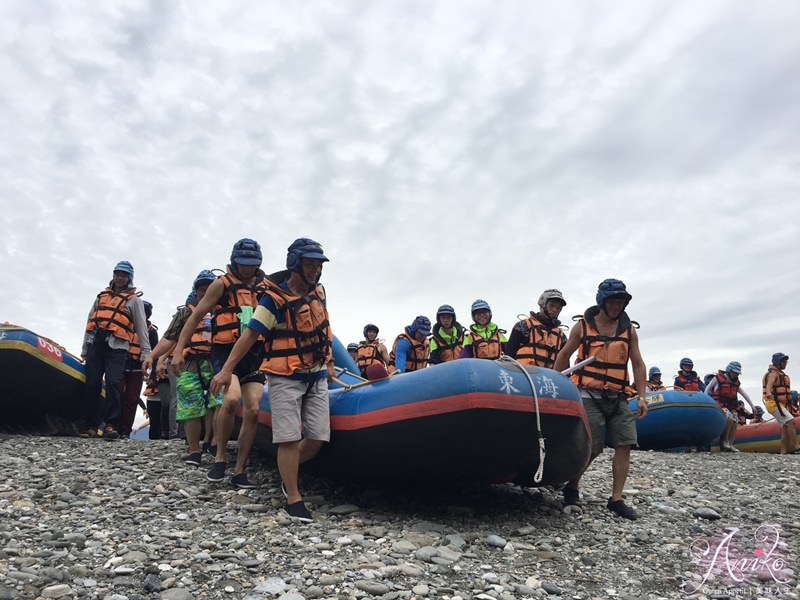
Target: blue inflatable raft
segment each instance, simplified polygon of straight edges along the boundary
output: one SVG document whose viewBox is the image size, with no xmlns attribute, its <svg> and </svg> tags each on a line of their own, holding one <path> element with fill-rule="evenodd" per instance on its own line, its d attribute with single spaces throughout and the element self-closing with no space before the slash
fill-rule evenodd
<svg viewBox="0 0 800 600">
<path fill-rule="evenodd" d="M 666 450 L 675 448 L 709 446 L 723 432 L 726 417 L 715 401 L 709 396 L 700 392 L 688 392 L 676 390 L 667 390 L 659 392 L 647 394 L 648 413 L 644 418 L 636 421 L 638 448 L 648 450 Z M 633 399 L 630 403 L 630 410 L 636 411 L 637 402 Z"/>
<path fill-rule="evenodd" d="M 462 359 L 375 381 L 366 381 L 352 374 L 356 367 L 337 340 L 334 346 L 334 359 L 340 371 L 340 385 L 332 384 L 330 392 L 331 440 L 307 466 L 310 471 L 336 478 L 362 478 L 450 479 L 489 482 L 513 482 L 529 486 L 563 483 L 577 476 L 588 462 L 590 450 L 590 432 L 577 388 L 562 374 L 546 369 L 522 366 L 512 361 Z M 265 388 L 261 406 L 258 446 L 274 451 L 271 441 L 271 416 L 268 392 Z"/>
<path fill-rule="evenodd" d="M 39 430 L 52 431 L 54 427 L 61 433 L 75 433 L 82 428 L 85 376 L 83 363 L 76 357 L 51 340 L 22 327 L 5 323 L 0 326 L 0 409 L 3 429 L 31 431 Z"/>
</svg>

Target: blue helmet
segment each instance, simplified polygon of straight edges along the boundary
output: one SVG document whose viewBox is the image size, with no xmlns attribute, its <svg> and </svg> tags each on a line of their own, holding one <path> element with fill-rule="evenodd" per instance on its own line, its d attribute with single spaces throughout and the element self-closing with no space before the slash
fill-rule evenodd
<svg viewBox="0 0 800 600">
<path fill-rule="evenodd" d="M 736 361 L 732 361 L 726 366 L 725 371 L 727 373 L 733 373 L 742 374 L 742 366 L 740 362 Z"/>
<path fill-rule="evenodd" d="M 409 335 L 413 335 L 416 333 L 420 333 L 427 337 L 431 334 L 431 321 L 426 317 L 421 315 L 416 317 L 412 324 L 409 326 L 407 328 Z"/>
<path fill-rule="evenodd" d="M 134 276 L 134 269 L 131 263 L 128 261 L 123 260 L 118 262 L 114 267 L 113 272 L 122 272 L 128 275 L 129 279 L 129 283 L 132 284 Z"/>
<path fill-rule="evenodd" d="M 627 292 L 625 284 L 621 281 L 616 279 L 606 279 L 599 284 L 596 296 L 596 302 L 597 306 L 602 307 L 607 300 L 612 299 L 621 299 L 625 300 L 625 307 L 629 303 L 632 298 L 632 296 Z"/>
<path fill-rule="evenodd" d="M 436 314 L 437 318 L 441 315 L 449 315 L 456 319 L 456 314 L 454 309 L 451 305 L 445 304 L 440 306 L 437 310 Z"/>
<path fill-rule="evenodd" d="M 349 343 L 347 347 L 347 351 L 349 352 L 353 352 L 358 350 L 358 344 L 356 343 Z"/>
<path fill-rule="evenodd" d="M 379 332 L 379 328 L 375 325 L 371 323 L 370 323 L 366 325 L 365 326 L 363 330 L 363 335 L 366 339 L 368 331 L 373 330 L 376 332 L 376 336 Z"/>
<path fill-rule="evenodd" d="M 658 366 L 654 366 L 649 369 L 648 378 L 651 379 L 656 375 L 661 375 L 662 373 Z"/>
<path fill-rule="evenodd" d="M 298 238 L 289 246 L 286 261 L 286 266 L 289 271 L 300 272 L 300 263 L 302 258 L 318 260 L 325 262 L 330 260 L 324 255 L 322 247 L 319 243 L 309 238 Z"/>
<path fill-rule="evenodd" d="M 779 352 L 772 355 L 772 363 L 774 366 L 779 367 L 783 361 L 788 360 L 789 356 L 781 352 Z"/>
<path fill-rule="evenodd" d="M 231 263 L 247 266 L 260 266 L 262 262 L 262 254 L 260 246 L 256 241 L 248 238 L 243 238 L 235 243 L 232 250 L 230 259 Z"/>
<path fill-rule="evenodd" d="M 193 289 L 195 292 L 199 285 L 209 285 L 217 279 L 216 275 L 212 271 L 208 270 L 201 270 L 196 277 L 193 283 Z"/>
<path fill-rule="evenodd" d="M 488 310 L 490 319 L 492 318 L 492 313 L 489 303 L 482 299 L 476 299 L 471 306 L 471 314 L 474 321 L 474 316 L 477 311 L 484 310 Z"/>
<path fill-rule="evenodd" d="M 764 412 L 764 409 L 760 406 L 756 406 L 755 409 L 755 413 L 759 416 L 763 416 Z"/>
<path fill-rule="evenodd" d="M 679 366 L 681 367 L 688 366 L 689 370 L 693 368 L 693 360 L 687 357 L 685 357 L 680 360 Z"/>
<path fill-rule="evenodd" d="M 149 319 L 152 314 L 153 306 L 149 301 L 143 300 L 144 311 L 147 319 L 148 318 Z"/>
</svg>

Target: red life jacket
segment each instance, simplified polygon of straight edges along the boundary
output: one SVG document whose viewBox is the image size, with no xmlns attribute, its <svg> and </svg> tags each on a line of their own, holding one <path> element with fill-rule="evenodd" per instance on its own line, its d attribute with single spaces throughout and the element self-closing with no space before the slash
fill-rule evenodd
<svg viewBox="0 0 800 600">
<path fill-rule="evenodd" d="M 723 408 L 727 409 L 734 412 L 738 411 L 738 391 L 741 383 L 738 379 L 734 382 L 730 382 L 726 376 L 724 371 L 720 370 L 715 376 L 718 384 L 711 393 L 712 398 Z"/>
<path fill-rule="evenodd" d="M 700 381 L 696 372 L 692 371 L 690 373 L 691 377 L 687 377 L 685 373 L 681 369 L 674 380 L 674 387 L 679 388 L 685 391 L 700 391 Z"/>
</svg>

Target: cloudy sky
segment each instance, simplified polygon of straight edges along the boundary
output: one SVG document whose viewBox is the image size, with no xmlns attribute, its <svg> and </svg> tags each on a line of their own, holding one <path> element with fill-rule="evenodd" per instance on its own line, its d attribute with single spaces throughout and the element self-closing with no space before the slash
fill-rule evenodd
<svg viewBox="0 0 800 600">
<path fill-rule="evenodd" d="M 78 354 L 88 308 L 121 258 L 134 263 L 136 285 L 155 306 L 154 321 L 163 331 L 199 269 L 225 267 L 234 241 L 249 236 L 261 242 L 266 272 L 282 269 L 288 244 L 305 235 L 320 241 L 331 260 L 323 274 L 335 331 L 344 343 L 359 339 L 364 323 L 376 322 L 388 344 L 418 313 L 433 317 L 437 306 L 450 302 L 466 325 L 472 300 L 487 299 L 500 326 L 509 329 L 547 287 L 559 287 L 568 301 L 564 320 L 592 305 L 598 282 L 610 276 L 624 280 L 634 297 L 628 312 L 638 322 L 645 361 L 673 374 L 681 356 L 691 356 L 702 375 L 737 359 L 743 363 L 745 390 L 760 398 L 760 378 L 775 350 L 797 357 L 800 335 L 800 243 L 795 222 L 800 213 L 800 4 L 791 1 L 625 2 L 368 1 L 222 3 L 121 1 L 96 3 L 11 1 L 0 4 L 0 208 L 2 215 L 0 317 L 50 337 Z M 800 357 L 789 361 L 789 373 L 800 381 Z"/>
</svg>

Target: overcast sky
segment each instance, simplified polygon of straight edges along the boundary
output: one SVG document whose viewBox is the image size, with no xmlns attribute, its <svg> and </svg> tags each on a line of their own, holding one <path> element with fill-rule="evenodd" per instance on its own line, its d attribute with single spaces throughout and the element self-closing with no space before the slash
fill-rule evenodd
<svg viewBox="0 0 800 600">
<path fill-rule="evenodd" d="M 634 298 L 627 311 L 637 321 L 645 363 L 661 367 L 670 382 L 681 356 L 691 356 L 701 375 L 739 359 L 747 392 L 760 400 L 760 379 L 774 351 L 790 354 L 788 373 L 800 381 L 799 248 L 800 144 L 800 3 L 791 1 L 625 2 L 606 3 L 467 1 L 337 2 L 0 2 L 0 207 L 4 221 L 0 254 L 0 318 L 28 327 L 79 353 L 87 311 L 120 259 L 134 263 L 136 287 L 155 305 L 154 321 L 163 331 L 201 268 L 225 268 L 234 241 L 249 236 L 262 244 L 266 272 L 283 269 L 287 245 L 305 235 L 322 243 L 330 260 L 323 273 L 334 331 L 343 342 L 357 341 L 366 322 L 376 322 L 387 345 L 419 313 L 433 318 L 439 304 L 451 303 L 466 326 L 472 301 L 481 297 L 492 305 L 495 322 L 507 329 L 532 308 L 543 289 L 556 286 L 566 296 L 565 322 L 593 303 L 598 283 L 609 276 L 624 280 Z"/>
</svg>

